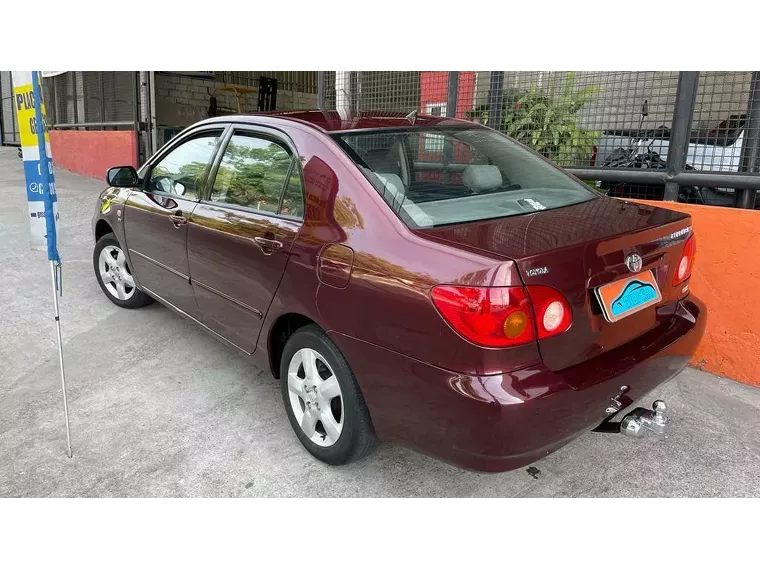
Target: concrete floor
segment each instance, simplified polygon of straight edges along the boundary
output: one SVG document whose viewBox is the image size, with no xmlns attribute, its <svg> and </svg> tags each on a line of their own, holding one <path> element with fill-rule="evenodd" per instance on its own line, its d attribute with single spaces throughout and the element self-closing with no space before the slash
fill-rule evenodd
<svg viewBox="0 0 760 569">
<path fill-rule="evenodd" d="M 465 471 L 398 446 L 386 444 L 364 462 L 344 467 L 329 467 L 311 458 L 296 440 L 284 413 L 277 384 L 268 373 L 255 369 L 244 356 L 157 304 L 135 311 L 121 310 L 105 299 L 92 274 L 90 221 L 97 193 L 105 184 L 61 171 L 57 172 L 61 216 L 60 249 L 64 264 L 64 285 L 61 312 L 75 458 L 66 457 L 49 267 L 44 254 L 29 251 L 22 164 L 14 148 L 0 148 L 0 496 L 535 496 L 760 496 L 760 390 L 690 369 L 653 394 L 669 402 L 674 424 L 671 436 L 634 441 L 621 436 L 588 434 L 534 465 L 541 471 L 536 480 L 523 469 L 503 474 L 482 474 Z"/>
</svg>

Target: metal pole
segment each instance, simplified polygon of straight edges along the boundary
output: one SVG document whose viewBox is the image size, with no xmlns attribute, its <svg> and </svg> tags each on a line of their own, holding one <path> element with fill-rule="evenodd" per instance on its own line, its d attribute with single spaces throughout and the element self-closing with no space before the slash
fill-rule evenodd
<svg viewBox="0 0 760 569">
<path fill-rule="evenodd" d="M 141 91 L 140 82 L 140 72 L 134 72 L 133 91 L 133 123 L 132 123 L 135 134 L 135 163 L 138 167 L 141 165 L 140 154 L 140 122 L 139 111 Z"/>
<path fill-rule="evenodd" d="M 458 99 L 459 71 L 450 71 L 448 74 L 448 80 L 447 99 L 446 116 L 450 118 L 456 118 Z"/>
<path fill-rule="evenodd" d="M 4 145 L 6 138 L 4 128 L 3 114 L 3 110 L 4 109 L 0 108 L 0 145 Z M 11 80 L 10 82 L 11 72 L 9 71 L 0 72 L 0 95 L 1 97 L 2 90 L 3 76 L 7 73 L 9 80 L 9 92 L 12 96 L 13 92 L 13 86 Z"/>
<path fill-rule="evenodd" d="M 150 105 L 150 126 L 151 148 L 153 153 L 157 152 L 158 146 L 157 124 L 156 117 L 156 101 L 155 78 L 155 71 L 149 71 L 149 83 L 150 87 L 149 91 Z"/>
<path fill-rule="evenodd" d="M 688 72 L 680 72 L 676 96 L 676 102 L 672 124 L 666 167 L 666 179 L 664 195 L 664 201 L 678 201 L 679 184 L 672 179 L 683 170 L 686 155 L 691 135 L 691 125 L 699 77 L 699 72 L 690 71 Z"/>
<path fill-rule="evenodd" d="M 504 71 L 492 71 L 490 74 L 489 97 L 488 126 L 492 128 L 500 130 L 501 122 L 503 99 L 503 95 Z"/>
<path fill-rule="evenodd" d="M 349 74 L 350 86 L 350 95 L 349 102 L 351 115 L 354 116 L 359 112 L 359 98 L 361 87 L 361 79 L 359 71 L 354 71 Z"/>
<path fill-rule="evenodd" d="M 317 71 L 317 103 L 318 109 L 324 111 L 325 109 L 325 71 Z"/>
<path fill-rule="evenodd" d="M 148 127 L 149 123 L 149 97 L 148 74 L 144 71 L 139 71 L 140 89 L 140 101 L 139 105 L 140 111 L 140 120 L 141 134 L 143 138 L 144 146 L 145 158 L 146 162 L 151 156 L 151 138 L 149 135 Z"/>
<path fill-rule="evenodd" d="M 78 118 L 78 103 L 77 80 L 77 72 L 71 71 L 72 85 L 73 116 L 73 123 L 75 124 L 79 122 Z"/>
<path fill-rule="evenodd" d="M 58 93 L 56 85 L 56 76 L 50 77 L 50 82 L 52 94 L 51 108 L 46 108 L 51 117 L 50 124 L 52 126 L 54 126 L 58 120 Z"/>
<path fill-rule="evenodd" d="M 643 169 L 584 168 L 566 167 L 565 171 L 581 179 L 585 179 L 616 182 L 625 182 L 643 184 L 653 184 L 662 185 L 668 182 L 674 182 L 679 185 L 760 190 L 760 176 L 747 173 L 743 174 L 739 173 L 715 172 L 692 170 L 683 171 L 673 176 L 669 176 L 665 170 Z"/>
<path fill-rule="evenodd" d="M 105 93 L 103 77 L 104 71 L 98 72 L 99 81 L 100 103 L 100 121 L 105 123 L 106 119 L 105 112 L 106 107 L 105 102 Z M 105 126 L 100 129 L 105 131 Z"/>
<path fill-rule="evenodd" d="M 748 102 L 747 117 L 745 122 L 744 135 L 740 163 L 740 171 L 750 173 L 757 173 L 760 169 L 760 72 L 752 71 L 750 98 Z M 756 190 L 748 189 L 736 189 L 734 206 L 739 208 L 754 209 L 756 197 Z"/>
<path fill-rule="evenodd" d="M 63 355 L 62 346 L 62 339 L 60 323 L 58 298 L 59 286 L 58 272 L 60 265 L 54 261 L 50 261 L 53 289 L 53 293 L 55 313 L 54 317 L 56 325 L 61 378 L 63 397 L 64 413 L 67 441 L 68 457 L 72 458 L 73 454 L 72 452 L 70 431 L 67 400 L 67 396 Z"/>
</svg>

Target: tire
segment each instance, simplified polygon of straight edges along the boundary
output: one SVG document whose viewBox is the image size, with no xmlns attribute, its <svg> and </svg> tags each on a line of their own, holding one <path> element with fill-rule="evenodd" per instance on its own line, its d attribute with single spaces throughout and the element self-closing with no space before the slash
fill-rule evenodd
<svg viewBox="0 0 760 569">
<path fill-rule="evenodd" d="M 304 447 L 316 458 L 330 465 L 341 465 L 356 461 L 370 454 L 376 447 L 378 443 L 365 402 L 351 369 L 339 349 L 317 325 L 309 325 L 297 330 L 288 340 L 284 348 L 280 368 L 280 376 L 283 401 L 291 426 Z M 312 352 L 315 356 L 315 367 L 311 367 L 309 356 Z M 337 382 L 339 396 L 334 396 Z M 311 369 L 312 373 L 307 373 L 307 368 Z M 337 426 L 339 434 L 335 436 Z"/>
<path fill-rule="evenodd" d="M 152 298 L 137 288 L 125 255 L 114 233 L 108 233 L 100 238 L 96 243 L 93 254 L 93 265 L 97 281 L 106 297 L 119 307 L 132 309 L 141 307 L 152 302 Z"/>
</svg>

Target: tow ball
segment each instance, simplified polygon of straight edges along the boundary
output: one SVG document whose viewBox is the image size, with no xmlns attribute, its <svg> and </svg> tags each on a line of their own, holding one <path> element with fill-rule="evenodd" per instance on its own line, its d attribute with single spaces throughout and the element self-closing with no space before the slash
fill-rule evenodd
<svg viewBox="0 0 760 569">
<path fill-rule="evenodd" d="M 644 436 L 647 430 L 657 435 L 663 435 L 667 433 L 669 426 L 669 419 L 665 414 L 667 407 L 664 401 L 660 400 L 653 401 L 652 410 L 648 410 L 640 407 L 635 409 L 621 420 L 620 432 L 626 436 L 639 438 Z"/>
<path fill-rule="evenodd" d="M 660 400 L 654 400 L 651 411 L 640 406 L 624 416 L 620 422 L 612 422 L 610 417 L 597 427 L 593 432 L 610 433 L 621 433 L 628 437 L 641 438 L 648 432 L 658 435 L 663 435 L 668 432 L 670 420 L 665 413 L 667 407 L 664 401 Z M 608 413 L 612 410 L 608 408 Z"/>
</svg>

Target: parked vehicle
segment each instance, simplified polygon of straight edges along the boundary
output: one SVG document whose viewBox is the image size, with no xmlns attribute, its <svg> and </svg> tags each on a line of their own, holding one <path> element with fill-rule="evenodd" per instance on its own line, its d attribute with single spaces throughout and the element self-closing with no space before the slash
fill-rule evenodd
<svg viewBox="0 0 760 569">
<path fill-rule="evenodd" d="M 619 148 L 605 158 L 602 166 L 610 168 L 645 169 L 666 170 L 667 162 L 656 152 L 652 150 L 655 133 L 645 131 L 640 138 L 633 139 L 629 148 Z M 660 200 L 664 199 L 664 184 L 640 184 L 620 182 L 603 182 L 598 186 L 610 197 Z M 680 186 L 678 196 L 678 202 L 706 205 L 722 205 L 729 206 L 733 204 L 733 189 L 730 194 L 727 190 L 698 186 Z M 694 170 L 693 166 L 685 163 L 684 170 Z"/>
<path fill-rule="evenodd" d="M 399 442 L 471 469 L 501 472 L 531 463 L 592 428 L 638 436 L 645 432 L 663 433 L 668 424 L 661 401 L 651 411 L 632 404 L 685 367 L 705 329 L 706 307 L 688 290 L 696 244 L 688 214 L 616 200 L 599 194 L 528 149 L 494 130 L 466 121 L 414 114 L 366 113 L 350 118 L 317 111 L 222 117 L 202 121 L 181 133 L 140 169 L 111 168 L 93 220 L 95 274 L 106 296 L 119 307 L 136 308 L 156 299 L 248 355 L 280 381 L 286 415 L 305 449 L 329 464 L 344 464 L 370 453 L 378 440 Z"/>
<path fill-rule="evenodd" d="M 686 156 L 686 163 L 702 170 L 729 172 L 738 172 L 744 136 L 744 128 L 747 115 L 732 115 L 713 128 L 705 130 L 697 130 L 692 133 Z M 669 127 L 662 125 L 654 129 L 612 130 L 605 131 L 598 144 L 596 163 L 601 165 L 609 155 L 619 148 L 629 148 L 637 139 L 648 138 L 651 142 L 651 150 L 659 155 L 663 160 L 667 159 L 669 147 L 670 131 Z"/>
<path fill-rule="evenodd" d="M 669 149 L 670 129 L 664 125 L 654 129 L 618 130 L 606 131 L 597 145 L 593 164 L 611 167 L 646 168 L 665 169 Z M 732 115 L 712 129 L 693 131 L 688 147 L 685 164 L 685 169 L 719 172 L 739 172 L 746 115 Z M 664 184 L 638 184 L 618 182 L 605 182 L 600 187 L 610 195 L 617 197 L 662 200 L 664 196 Z M 681 192 L 679 201 L 692 203 L 714 205 L 732 205 L 734 200 L 734 188 L 693 187 Z"/>
</svg>

